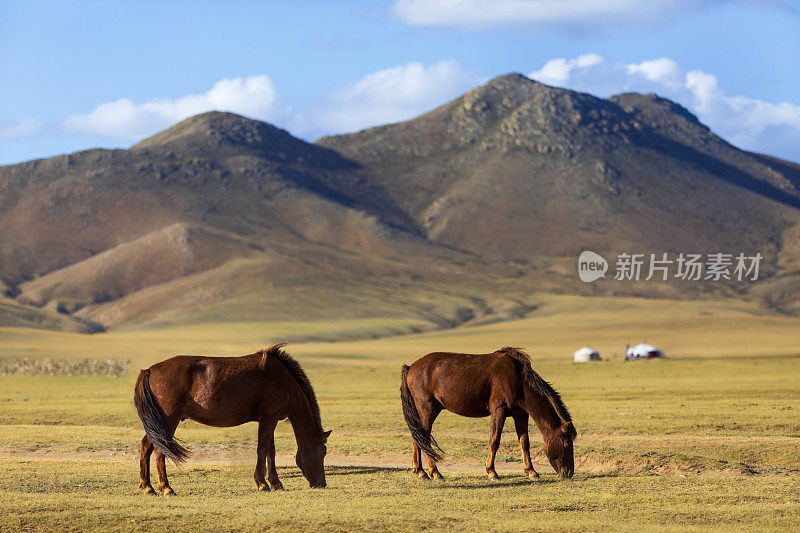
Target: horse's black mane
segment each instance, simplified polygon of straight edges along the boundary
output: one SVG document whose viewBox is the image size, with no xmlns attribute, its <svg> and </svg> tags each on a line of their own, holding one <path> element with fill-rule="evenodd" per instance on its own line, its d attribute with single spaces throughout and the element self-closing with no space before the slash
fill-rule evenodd
<svg viewBox="0 0 800 533">
<path fill-rule="evenodd" d="M 559 394 L 553 387 L 532 369 L 530 356 L 519 348 L 506 346 L 496 351 L 495 353 L 502 353 L 511 357 L 521 363 L 523 376 L 530 387 L 545 399 L 551 403 L 556 412 L 563 422 L 571 422 L 572 419 L 570 414 Z"/>
<path fill-rule="evenodd" d="M 272 357 L 278 359 L 286 369 L 293 377 L 303 392 L 311 409 L 314 422 L 321 436 L 323 432 L 320 411 L 314 390 L 307 376 L 299 363 L 285 352 L 282 348 L 288 344 L 284 342 L 275 344 L 264 350 L 257 352 L 265 359 Z"/>
</svg>

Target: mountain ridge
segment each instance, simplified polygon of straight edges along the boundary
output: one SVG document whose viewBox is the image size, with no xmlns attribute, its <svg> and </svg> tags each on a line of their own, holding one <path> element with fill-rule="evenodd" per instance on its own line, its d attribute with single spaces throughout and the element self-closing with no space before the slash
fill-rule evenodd
<svg viewBox="0 0 800 533">
<path fill-rule="evenodd" d="M 751 156 L 717 138 L 684 108 L 670 102 L 669 122 L 662 117 L 667 100 L 643 95 L 624 95 L 617 98 L 629 108 L 628 112 L 614 101 L 541 84 L 519 75 L 505 75 L 411 121 L 321 139 L 317 142 L 361 163 L 372 178 L 438 240 L 475 253 L 499 253 L 508 258 L 535 254 L 554 255 L 577 254 L 582 247 L 620 248 L 613 243 L 661 250 L 732 247 L 742 240 L 714 237 L 746 232 L 745 227 L 770 229 L 751 241 L 776 242 L 782 230 L 781 215 L 751 193 L 797 207 L 797 195 L 791 180 L 767 168 Z M 652 231 L 624 214 L 629 213 L 645 217 L 656 208 L 667 218 L 655 229 L 675 228 L 701 211 L 709 211 L 717 226 L 703 231 L 697 223 L 683 231 Z M 745 211 L 746 222 L 731 227 L 727 222 L 734 221 L 717 201 L 702 203 L 690 191 L 700 189 Z M 503 221 L 492 213 L 493 202 L 529 221 L 515 231 L 502 231 Z M 511 237 L 497 247 L 497 235 L 534 235 L 530 242 Z M 667 198 L 681 197 L 689 206 L 667 205 Z M 471 198 L 482 204 L 479 208 L 463 210 Z M 470 224 L 480 216 L 494 218 L 487 224 Z M 540 214 L 526 214 L 527 205 L 535 206 Z M 734 165 L 748 165 L 749 175 Z M 408 187 L 418 192 L 415 196 L 407 194 Z M 482 177 L 492 176 L 490 187 Z M 492 229 L 479 236 L 485 225 Z"/>
<path fill-rule="evenodd" d="M 306 143 L 275 126 L 230 113 L 210 112 L 191 117 L 125 150 L 92 150 L 0 168 L 0 278 L 15 306 L 63 315 L 60 322 L 42 315 L 38 323 L 53 325 L 74 318 L 77 329 L 92 324 L 102 327 L 270 316 L 366 316 L 374 313 L 423 316 L 433 324 L 495 316 L 528 306 L 535 291 L 688 296 L 707 293 L 730 297 L 754 297 L 789 313 L 800 311 L 800 245 L 800 165 L 740 150 L 718 137 L 683 106 L 654 95 L 625 93 L 606 99 L 542 84 L 515 73 L 498 77 L 415 119 Z M 752 292 L 750 287 L 655 284 L 586 285 L 575 282 L 574 262 L 583 248 L 609 254 L 624 252 L 759 252 L 765 254 L 764 275 L 775 279 Z M 181 245 L 196 236 L 197 253 L 186 255 Z"/>
</svg>

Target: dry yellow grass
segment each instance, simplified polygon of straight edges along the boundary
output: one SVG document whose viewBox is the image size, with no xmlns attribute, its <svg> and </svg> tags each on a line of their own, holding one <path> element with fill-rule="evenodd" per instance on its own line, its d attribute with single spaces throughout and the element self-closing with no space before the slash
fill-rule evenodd
<svg viewBox="0 0 800 533">
<path fill-rule="evenodd" d="M 175 354 L 192 353 L 215 355 L 234 355 L 250 353 L 268 344 L 282 340 L 304 341 L 292 346 L 292 352 L 311 360 L 352 364 L 355 358 L 366 364 L 414 358 L 435 350 L 474 352 L 490 351 L 506 344 L 526 347 L 537 360 L 570 360 L 575 349 L 589 344 L 607 358 L 622 352 L 626 343 L 650 342 L 661 348 L 671 357 L 698 357 L 784 355 L 800 354 L 800 320 L 764 310 L 755 304 L 714 300 L 702 301 L 683 301 L 555 295 L 542 295 L 537 298 L 538 307 L 526 319 L 410 334 L 431 326 L 421 320 L 376 318 L 295 322 L 258 322 L 201 324 L 149 330 L 130 330 L 91 335 L 19 328 L 0 328 L 0 357 L 59 357 L 124 358 L 143 365 Z"/>
<path fill-rule="evenodd" d="M 123 377 L 59 376 L 0 376 L 0 503 L 9 529 L 189 530 L 225 528 L 246 529 L 416 530 L 420 529 L 581 530 L 790 529 L 800 520 L 800 498 L 795 490 L 800 476 L 800 327 L 797 319 L 766 313 L 747 304 L 542 296 L 537 310 L 523 320 L 377 339 L 347 340 L 420 326 L 400 320 L 220 324 L 119 332 L 91 336 L 22 329 L 0 329 L 0 357 L 117 358 L 131 363 Z M 334 430 L 329 443 L 329 490 L 309 491 L 291 462 L 295 445 L 287 423 L 280 424 L 276 439 L 281 473 L 288 490 L 282 494 L 255 494 L 252 478 L 256 427 L 210 428 L 186 421 L 177 432 L 195 454 L 184 470 L 170 469 L 178 499 L 148 498 L 138 493 L 136 455 L 143 430 L 130 401 L 137 368 L 176 353 L 243 354 L 280 339 L 341 338 L 340 342 L 296 342 L 288 348 L 302 362 L 317 390 L 325 426 Z M 467 419 L 444 413 L 433 430 L 447 453 L 441 468 L 448 480 L 443 484 L 423 484 L 408 472 L 410 442 L 398 401 L 399 364 L 433 350 L 489 351 L 507 343 L 524 346 L 534 355 L 534 367 L 560 390 L 581 432 L 576 444 L 576 478 L 570 482 L 557 483 L 541 452 L 540 437 L 532 427 L 533 458 L 544 480 L 533 486 L 523 477 L 512 424 L 507 424 L 498 457 L 501 484 L 488 485 L 481 470 L 487 442 L 488 419 Z M 571 363 L 572 350 L 587 343 L 606 355 L 643 339 L 665 349 L 666 359 L 628 363 L 616 360 L 580 365 Z"/>
<path fill-rule="evenodd" d="M 373 358 L 394 360 L 414 358 L 435 350 L 474 352 L 491 351 L 504 345 L 515 345 L 527 348 L 536 360 L 571 360 L 573 351 L 587 345 L 599 350 L 604 358 L 620 357 L 627 343 L 634 344 L 646 341 L 659 347 L 670 357 L 718 357 L 723 356 L 800 355 L 800 319 L 767 312 L 755 305 L 717 301 L 680 301 L 574 296 L 541 296 L 539 308 L 526 319 L 393 338 L 336 343 L 307 343 L 295 349 L 306 356 L 317 355 L 357 354 Z"/>
</svg>

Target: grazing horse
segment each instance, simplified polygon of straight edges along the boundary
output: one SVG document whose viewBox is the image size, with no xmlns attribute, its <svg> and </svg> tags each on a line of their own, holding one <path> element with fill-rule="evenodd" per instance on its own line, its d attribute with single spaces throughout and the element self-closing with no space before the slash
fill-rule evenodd
<svg viewBox="0 0 800 533">
<path fill-rule="evenodd" d="M 188 418 L 209 426 L 230 427 L 253 421 L 258 421 L 258 439 L 255 481 L 259 491 L 267 491 L 265 460 L 268 459 L 270 486 L 274 489 L 283 489 L 275 465 L 274 431 L 278 421 L 288 418 L 293 428 L 298 447 L 295 461 L 311 487 L 325 487 L 324 459 L 329 431 L 323 431 L 318 404 L 313 388 L 299 363 L 282 350 L 284 342 L 250 355 L 234 357 L 177 356 L 158 363 L 140 373 L 135 387 L 134 402 L 146 433 L 141 442 L 140 469 L 140 488 L 146 493 L 156 493 L 150 483 L 150 455 L 155 450 L 159 491 L 165 495 L 175 494 L 168 482 L 165 465 L 165 457 L 178 464 L 186 460 L 189 452 L 173 438 L 179 422 Z"/>
<path fill-rule="evenodd" d="M 577 434 L 569 413 L 557 392 L 532 369 L 529 356 L 518 348 L 505 347 L 490 354 L 430 353 L 408 366 L 403 364 L 400 387 L 403 412 L 413 440 L 412 462 L 413 472 L 423 479 L 443 479 L 435 463 L 441 459 L 441 449 L 431 435 L 432 424 L 444 408 L 463 417 L 480 417 L 491 416 L 489 452 L 485 465 L 487 474 L 492 481 L 499 479 L 494 467 L 495 456 L 498 449 L 505 420 L 510 415 L 515 424 L 525 472 L 532 478 L 540 477 L 532 465 L 529 452 L 528 420 L 530 415 L 541 431 L 545 445 L 544 450 L 554 470 L 562 479 L 571 478 L 574 472 L 573 441 Z M 421 451 L 425 452 L 429 469 L 428 475 L 421 466 Z"/>
</svg>

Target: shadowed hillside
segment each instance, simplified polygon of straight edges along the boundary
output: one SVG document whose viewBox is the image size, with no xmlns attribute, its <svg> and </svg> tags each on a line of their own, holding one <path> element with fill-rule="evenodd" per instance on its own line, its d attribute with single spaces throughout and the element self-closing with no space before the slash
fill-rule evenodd
<svg viewBox="0 0 800 533">
<path fill-rule="evenodd" d="M 65 312 L 72 313 L 90 304 L 112 301 L 147 287 L 216 267 L 234 258 L 256 255 L 260 247 L 241 238 L 199 226 L 193 227 L 177 223 L 58 270 L 21 285 L 19 300 L 39 306 L 58 301 L 59 308 Z"/>
<path fill-rule="evenodd" d="M 333 240 L 341 238 L 345 247 L 352 245 L 340 227 L 355 224 L 348 214 L 353 208 L 365 220 L 371 215 L 381 219 L 376 223 L 404 229 L 402 213 L 358 175 L 358 165 L 327 149 L 311 146 L 272 126 L 226 113 L 207 113 L 187 120 L 127 150 L 94 150 L 0 168 L 0 224 L 4 244 L 0 257 L 0 271 L 6 281 L 18 282 L 40 275 L 178 222 L 203 224 L 240 234 L 308 235 L 312 240 L 322 232 Z M 320 230 L 306 202 L 331 212 L 326 229 Z M 302 204 L 301 214 L 293 207 Z"/>
<path fill-rule="evenodd" d="M 427 240 L 386 194 L 365 178 L 359 164 L 330 150 L 304 142 L 273 126 L 226 113 L 208 113 L 189 119 L 126 150 L 96 150 L 0 168 L 0 274 L 6 294 L 17 299 L 0 317 L 7 324 L 57 325 L 65 320 L 79 329 L 193 321 L 366 317 L 373 314 L 428 321 L 432 327 L 456 324 L 467 318 L 493 314 L 496 309 L 472 303 L 514 271 L 501 265 L 491 268 L 481 259 Z M 499 307 L 515 308 L 514 300 Z"/>
</svg>

